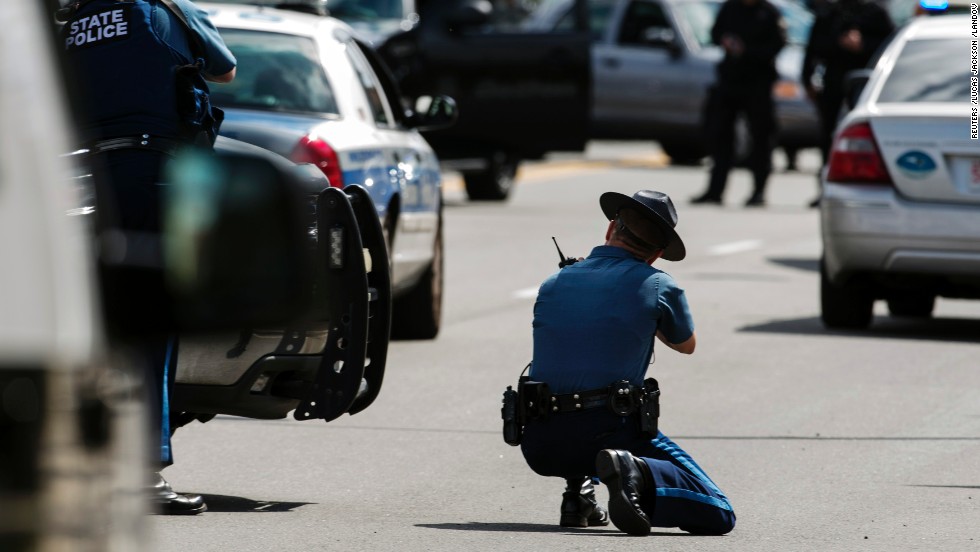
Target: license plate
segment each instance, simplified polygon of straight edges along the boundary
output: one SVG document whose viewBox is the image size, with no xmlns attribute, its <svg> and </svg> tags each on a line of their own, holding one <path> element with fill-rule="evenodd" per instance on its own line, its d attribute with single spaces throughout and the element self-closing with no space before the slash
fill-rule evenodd
<svg viewBox="0 0 980 552">
<path fill-rule="evenodd" d="M 980 157 L 955 157 L 951 159 L 950 167 L 954 181 L 960 189 L 970 193 L 980 193 Z"/>
</svg>

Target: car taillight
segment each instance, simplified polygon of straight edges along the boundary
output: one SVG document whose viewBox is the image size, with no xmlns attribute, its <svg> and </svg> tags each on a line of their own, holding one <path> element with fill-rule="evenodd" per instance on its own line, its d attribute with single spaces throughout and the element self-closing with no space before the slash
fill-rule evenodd
<svg viewBox="0 0 980 552">
<path fill-rule="evenodd" d="M 338 156 L 335 150 L 324 140 L 314 135 L 307 135 L 300 139 L 290 155 L 290 159 L 297 163 L 311 163 L 318 167 L 324 174 L 332 187 L 343 188 L 343 177 Z"/>
<path fill-rule="evenodd" d="M 892 180 L 886 169 L 873 135 L 870 125 L 865 122 L 852 125 L 844 129 L 833 143 L 828 169 L 827 180 L 837 183 L 892 184 Z"/>
</svg>

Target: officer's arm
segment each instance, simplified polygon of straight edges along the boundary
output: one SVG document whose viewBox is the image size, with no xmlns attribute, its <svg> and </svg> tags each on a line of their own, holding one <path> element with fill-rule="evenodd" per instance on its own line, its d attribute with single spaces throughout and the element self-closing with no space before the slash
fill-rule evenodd
<svg viewBox="0 0 980 552">
<path fill-rule="evenodd" d="M 727 20 L 729 8 L 727 2 L 722 4 L 722 5 L 712 27 L 711 32 L 712 43 L 716 45 L 721 45 L 723 35 L 728 32 L 728 25 Z"/>
<path fill-rule="evenodd" d="M 217 76 L 208 74 L 204 74 L 204 78 L 209 81 L 219 83 L 226 83 L 230 82 L 235 78 L 236 74 L 236 67 L 234 67 L 228 72 Z"/>
<path fill-rule="evenodd" d="M 675 351 L 685 354 L 691 354 L 694 352 L 696 344 L 696 335 L 692 331 L 692 335 L 686 340 L 680 343 L 671 343 L 664 335 L 661 331 L 657 331 L 657 336 L 660 341 Z"/>
</svg>

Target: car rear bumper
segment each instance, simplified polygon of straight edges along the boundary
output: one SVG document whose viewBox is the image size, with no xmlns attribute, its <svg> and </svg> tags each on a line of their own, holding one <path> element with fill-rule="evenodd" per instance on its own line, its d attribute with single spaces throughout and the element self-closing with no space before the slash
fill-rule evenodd
<svg viewBox="0 0 980 552">
<path fill-rule="evenodd" d="M 825 182 L 821 204 L 821 229 L 826 267 L 830 280 L 838 282 L 856 273 L 879 275 L 916 275 L 948 277 L 966 283 L 974 281 L 980 287 L 980 209 L 973 206 L 908 201 L 897 194 L 893 188 L 880 186 L 845 186 Z"/>
</svg>

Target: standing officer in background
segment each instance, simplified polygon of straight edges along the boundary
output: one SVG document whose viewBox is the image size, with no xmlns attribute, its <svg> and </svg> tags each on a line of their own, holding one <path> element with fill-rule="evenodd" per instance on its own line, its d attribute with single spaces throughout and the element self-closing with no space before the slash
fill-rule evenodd
<svg viewBox="0 0 980 552">
<path fill-rule="evenodd" d="M 169 400 L 172 395 L 177 355 L 176 337 L 165 318 L 166 295 L 158 262 L 159 233 L 161 228 L 161 188 L 165 163 L 182 147 L 211 148 L 221 121 L 220 110 L 211 108 L 205 79 L 216 82 L 230 82 L 235 76 L 236 61 L 203 11 L 187 0 L 81 0 L 71 2 L 58 12 L 72 89 L 77 95 L 80 114 L 79 129 L 96 182 L 97 230 L 100 242 L 100 277 L 110 336 L 131 347 L 142 366 L 149 398 L 151 444 L 158 453 L 161 468 L 172 464 Z M 163 514 L 196 514 L 207 510 L 201 496 L 177 494 L 158 473 L 154 479 L 152 500 Z"/>
<path fill-rule="evenodd" d="M 806 49 L 801 78 L 808 96 L 817 108 L 820 121 L 820 148 L 824 166 L 829 160 L 829 149 L 844 100 L 845 75 L 850 71 L 866 67 L 873 56 L 894 31 L 894 25 L 886 11 L 873 0 L 816 0 L 812 6 L 815 17 Z M 816 68 L 823 66 L 822 85 L 818 90 L 813 81 Z M 815 207 L 819 204 L 819 197 L 810 204 Z"/>
<path fill-rule="evenodd" d="M 568 485 L 561 508 L 561 525 L 606 525 L 606 512 L 596 504 L 590 478 L 597 475 L 609 488 L 609 516 L 617 528 L 634 535 L 648 534 L 651 527 L 676 527 L 695 534 L 722 535 L 734 529 L 735 515 L 726 497 L 688 455 L 656 428 L 645 432 L 632 399 L 642 387 L 656 339 L 677 352 L 692 354 L 696 343 L 692 318 L 684 292 L 669 274 L 650 266 L 659 258 L 677 262 L 685 257 L 685 246 L 674 229 L 678 216 L 668 195 L 644 190 L 630 196 L 608 191 L 600 197 L 600 207 L 609 221 L 603 245 L 594 248 L 589 257 L 561 270 L 543 282 L 535 304 L 533 326 L 534 352 L 529 379 L 547 385 L 546 396 L 533 397 L 546 407 L 542 413 L 527 418 L 521 443 L 526 463 L 539 475 L 565 478 Z"/>
<path fill-rule="evenodd" d="M 775 109 L 772 94 L 772 87 L 778 77 L 775 64 L 776 56 L 786 43 L 785 27 L 778 9 L 766 0 L 727 0 L 720 9 L 711 32 L 712 41 L 724 49 L 725 55 L 717 67 L 717 81 L 709 92 L 705 110 L 707 139 L 713 163 L 707 192 L 691 200 L 696 204 L 721 204 L 729 173 L 734 164 L 735 123 L 739 114 L 744 114 L 748 124 L 751 141 L 751 150 L 747 161 L 753 177 L 753 192 L 745 206 L 762 206 L 765 202 L 765 187 L 771 171 L 771 159 L 776 131 Z"/>
</svg>

